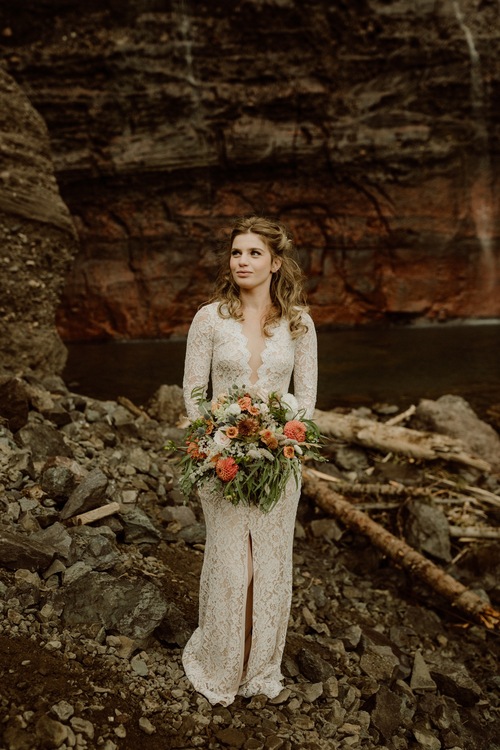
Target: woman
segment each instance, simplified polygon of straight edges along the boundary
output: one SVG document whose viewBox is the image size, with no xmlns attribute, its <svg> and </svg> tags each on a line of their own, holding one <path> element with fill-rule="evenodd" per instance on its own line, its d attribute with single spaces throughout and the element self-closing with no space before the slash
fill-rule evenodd
<svg viewBox="0 0 500 750">
<path fill-rule="evenodd" d="M 194 687 L 212 703 L 231 704 L 237 693 L 246 697 L 261 693 L 273 699 L 282 691 L 281 665 L 292 596 L 292 550 L 296 512 L 300 491 L 292 476 L 281 498 L 269 513 L 264 513 L 256 506 L 234 505 L 202 485 L 200 496 L 206 523 L 207 537 L 200 583 L 199 624 L 185 648 L 182 658 L 185 672 Z M 234 223 L 227 254 L 222 263 L 213 301 L 200 309 L 194 318 L 188 334 L 184 380 L 184 394 L 188 416 L 193 420 L 198 416 L 196 405 L 191 396 L 193 389 L 201 386 L 206 390 L 211 376 L 214 395 L 225 392 L 233 385 L 257 387 L 261 391 L 287 393 L 293 371 L 295 395 L 304 418 L 311 418 L 315 404 L 317 381 L 316 333 L 307 311 L 302 285 L 302 272 L 293 257 L 293 245 L 285 226 L 261 217 L 248 217 Z"/>
</svg>

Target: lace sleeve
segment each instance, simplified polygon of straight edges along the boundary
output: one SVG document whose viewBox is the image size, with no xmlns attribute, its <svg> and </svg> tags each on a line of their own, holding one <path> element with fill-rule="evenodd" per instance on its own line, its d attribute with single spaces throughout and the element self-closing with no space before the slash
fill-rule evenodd
<svg viewBox="0 0 500 750">
<path fill-rule="evenodd" d="M 312 319 L 308 314 L 303 313 L 303 321 L 308 327 L 307 332 L 297 339 L 295 351 L 294 370 L 294 393 L 300 408 L 305 410 L 304 417 L 310 419 L 313 415 L 316 401 L 318 368 L 317 363 L 317 340 L 315 328 Z"/>
<path fill-rule="evenodd" d="M 192 389 L 203 386 L 205 396 L 207 391 L 211 367 L 213 348 L 213 320 L 210 307 L 203 307 L 196 314 L 192 322 L 188 333 L 186 351 L 183 384 L 183 392 L 186 409 L 189 419 L 194 420 L 199 416 L 196 404 L 191 397 Z"/>
</svg>

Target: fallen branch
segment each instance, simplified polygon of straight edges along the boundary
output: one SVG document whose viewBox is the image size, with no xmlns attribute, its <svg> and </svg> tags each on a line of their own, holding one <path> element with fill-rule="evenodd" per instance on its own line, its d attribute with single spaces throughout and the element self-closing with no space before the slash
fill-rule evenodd
<svg viewBox="0 0 500 750">
<path fill-rule="evenodd" d="M 449 527 L 449 532 L 451 537 L 457 538 L 500 539 L 500 529 L 488 527 L 468 526 L 464 527 L 451 525 Z"/>
<path fill-rule="evenodd" d="M 489 629 L 500 630 L 500 613 L 436 565 L 379 525 L 330 488 L 323 482 L 317 479 L 309 469 L 303 468 L 303 493 L 314 499 L 318 506 L 351 529 L 368 537 L 370 541 L 396 564 L 427 584 L 435 591 L 450 601 L 453 607 L 460 610 L 477 622 Z"/>
<path fill-rule="evenodd" d="M 391 418 L 385 422 L 386 425 L 393 426 L 400 423 L 400 422 L 404 421 L 413 415 L 416 411 L 416 406 L 412 405 L 405 411 Z"/>
<path fill-rule="evenodd" d="M 72 517 L 68 522 L 72 525 L 85 525 L 105 517 L 112 515 L 120 510 L 120 504 L 117 502 L 112 502 L 82 514 Z"/>
<path fill-rule="evenodd" d="M 431 460 L 442 459 L 471 466 L 485 472 L 492 471 L 489 463 L 482 459 L 468 454 L 462 443 L 445 435 L 423 432 L 403 427 L 391 425 L 360 417 L 316 410 L 314 418 L 322 434 L 331 435 L 348 443 L 352 443 L 376 449 L 385 452 L 392 452 L 405 455 L 416 459 Z"/>
<path fill-rule="evenodd" d="M 334 483 L 337 490 L 342 494 L 346 494 L 358 496 L 372 495 L 382 497 L 432 497 L 433 493 L 429 488 L 411 487 L 398 483 L 375 483 L 347 482 L 312 468 L 310 470 L 316 477 Z"/>
<path fill-rule="evenodd" d="M 149 421 L 151 418 L 144 410 L 134 404 L 131 400 L 126 397 L 122 396 L 117 396 L 117 402 L 125 408 L 132 414 L 137 417 L 141 417 Z"/>
<path fill-rule="evenodd" d="M 500 497 L 497 495 L 487 490 L 467 485 L 464 486 L 450 480 L 442 478 L 428 472 L 426 476 L 431 479 L 435 480 L 440 483 L 453 488 L 458 494 L 462 495 L 464 491 L 469 492 L 476 495 L 485 502 L 495 506 L 496 507 L 500 507 Z"/>
</svg>

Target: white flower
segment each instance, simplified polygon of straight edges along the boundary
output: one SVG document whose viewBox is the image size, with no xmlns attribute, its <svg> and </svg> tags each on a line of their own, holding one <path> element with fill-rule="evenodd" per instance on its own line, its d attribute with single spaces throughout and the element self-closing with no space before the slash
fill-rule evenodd
<svg viewBox="0 0 500 750">
<path fill-rule="evenodd" d="M 286 416 L 287 420 L 293 419 L 298 413 L 299 407 L 297 400 L 293 394 L 287 393 L 281 397 L 281 404 L 285 407 L 286 411 Z"/>
<path fill-rule="evenodd" d="M 226 408 L 225 413 L 228 416 L 237 416 L 241 414 L 241 410 L 240 406 L 236 403 L 232 403 Z"/>
<path fill-rule="evenodd" d="M 221 447 L 226 447 L 231 444 L 231 439 L 227 436 L 223 430 L 218 429 L 214 435 L 213 440 L 215 444 Z"/>
<path fill-rule="evenodd" d="M 259 460 L 262 456 L 261 452 L 259 449 L 251 448 L 247 451 L 247 456 L 255 460 Z"/>
</svg>

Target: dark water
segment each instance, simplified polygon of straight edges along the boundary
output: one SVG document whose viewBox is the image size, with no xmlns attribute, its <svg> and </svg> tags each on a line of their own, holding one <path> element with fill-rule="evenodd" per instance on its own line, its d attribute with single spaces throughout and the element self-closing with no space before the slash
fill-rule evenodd
<svg viewBox="0 0 500 750">
<path fill-rule="evenodd" d="M 500 322 L 493 323 L 415 327 L 342 329 L 319 333 L 319 381 L 318 408 L 326 409 L 341 405 L 370 405 L 377 402 L 395 404 L 403 408 L 423 398 L 436 398 L 447 393 L 460 394 L 480 411 L 493 403 L 500 403 Z M 116 399 L 118 395 L 126 396 L 137 404 L 144 404 L 161 384 L 181 384 L 185 346 L 185 340 L 163 340 L 82 344 L 70 344 L 68 361 L 64 376 L 72 390 L 100 399 Z"/>
</svg>

